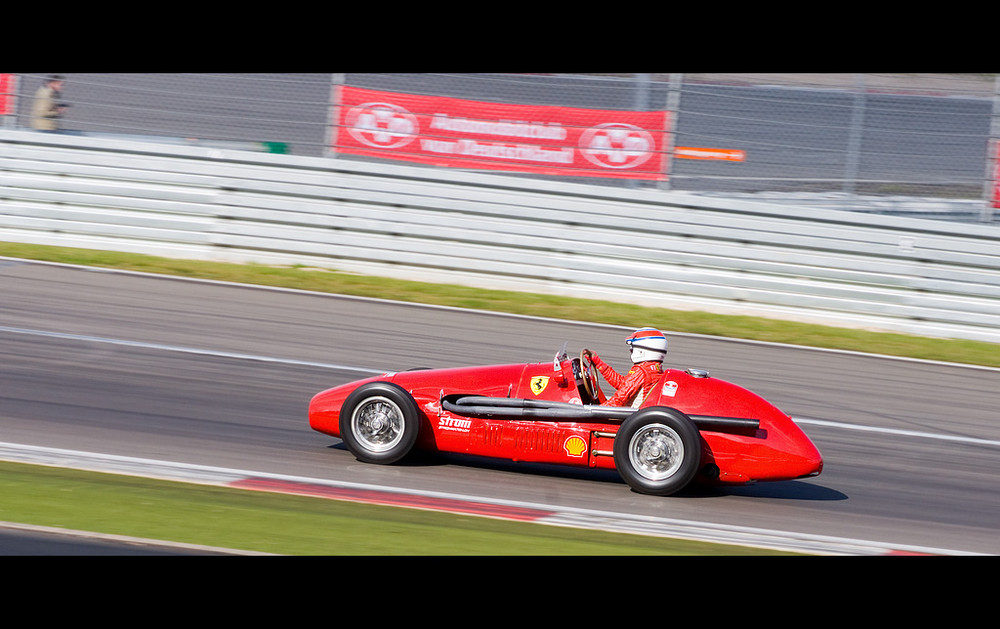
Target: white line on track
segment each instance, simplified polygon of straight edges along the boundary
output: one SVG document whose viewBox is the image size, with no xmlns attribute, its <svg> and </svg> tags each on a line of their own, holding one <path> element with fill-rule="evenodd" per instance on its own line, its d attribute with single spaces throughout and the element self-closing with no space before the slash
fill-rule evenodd
<svg viewBox="0 0 1000 629">
<path fill-rule="evenodd" d="M 386 371 L 360 367 L 319 362 L 289 359 L 242 353 L 227 352 L 172 345 L 85 335 L 0 326 L 0 332 L 90 342 L 105 343 L 147 349 L 247 360 L 349 371 L 367 374 L 378 374 Z"/>
<path fill-rule="evenodd" d="M 338 364 L 273 357 L 269 356 L 204 349 L 181 346 L 111 338 L 4 326 L 0 326 L 0 333 L 21 334 L 88 342 L 105 343 L 147 349 L 271 363 L 311 367 L 353 372 L 366 375 L 376 375 L 387 370 Z M 795 422 L 803 424 L 809 424 L 846 430 L 863 431 L 894 435 L 991 446 L 1000 446 L 1000 441 L 960 436 L 850 424 L 819 419 L 795 417 Z"/>
<path fill-rule="evenodd" d="M 863 431 L 902 436 L 957 442 L 977 445 L 1000 446 L 1000 440 L 993 440 L 962 436 L 899 429 L 883 428 L 854 424 L 843 423 L 817 419 L 794 417 L 795 423 L 832 427 L 843 430 Z"/>
</svg>

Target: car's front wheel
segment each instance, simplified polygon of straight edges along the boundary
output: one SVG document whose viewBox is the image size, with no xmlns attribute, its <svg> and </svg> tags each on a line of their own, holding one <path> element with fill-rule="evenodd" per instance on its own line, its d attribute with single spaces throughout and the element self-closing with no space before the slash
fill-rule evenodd
<svg viewBox="0 0 1000 629">
<path fill-rule="evenodd" d="M 616 435 L 613 448 L 615 464 L 619 473 L 631 488 L 640 493 L 662 496 L 674 494 L 689 484 L 697 471 L 701 456 L 701 443 L 699 431 L 692 420 L 679 411 L 666 407 L 650 407 L 637 412 L 626 419 Z"/>
<path fill-rule="evenodd" d="M 420 412 L 416 403 L 406 390 L 391 382 L 371 382 L 358 388 L 347 397 L 340 413 L 340 434 L 347 448 L 358 460 L 370 463 L 387 464 L 399 461 L 411 451 L 418 437 Z"/>
</svg>

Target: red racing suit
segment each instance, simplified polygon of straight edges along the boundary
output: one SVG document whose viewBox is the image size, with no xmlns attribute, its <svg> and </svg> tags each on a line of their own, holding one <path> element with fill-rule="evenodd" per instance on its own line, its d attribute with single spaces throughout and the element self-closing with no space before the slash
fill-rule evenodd
<svg viewBox="0 0 1000 629">
<path fill-rule="evenodd" d="M 625 376 L 619 374 L 609 365 L 604 362 L 594 353 L 591 358 L 594 365 L 609 384 L 616 389 L 615 394 L 602 404 L 609 406 L 630 406 L 636 409 L 640 406 L 663 374 L 662 363 L 658 361 L 647 361 L 635 364 Z"/>
</svg>

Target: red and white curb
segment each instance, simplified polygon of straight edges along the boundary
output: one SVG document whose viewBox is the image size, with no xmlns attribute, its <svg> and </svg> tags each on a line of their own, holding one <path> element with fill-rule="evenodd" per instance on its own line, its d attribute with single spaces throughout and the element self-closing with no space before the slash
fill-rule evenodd
<svg viewBox="0 0 1000 629">
<path fill-rule="evenodd" d="M 833 537 L 619 513 L 527 503 L 439 492 L 400 489 L 364 484 L 239 470 L 0 442 L 0 460 L 23 463 L 52 466 L 261 491 L 477 516 L 549 525 L 744 546 L 819 555 L 874 556 L 897 555 L 971 555 L 976 554 L 943 549 L 896 545 Z"/>
</svg>

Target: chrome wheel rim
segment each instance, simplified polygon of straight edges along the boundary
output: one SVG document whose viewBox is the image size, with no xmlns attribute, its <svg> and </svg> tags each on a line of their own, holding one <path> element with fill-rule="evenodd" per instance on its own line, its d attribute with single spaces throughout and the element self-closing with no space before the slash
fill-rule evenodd
<svg viewBox="0 0 1000 629">
<path fill-rule="evenodd" d="M 642 477 L 651 481 L 660 481 L 668 479 L 678 471 L 684 459 L 684 446 L 680 436 L 675 430 L 663 424 L 651 424 L 643 427 L 634 434 L 629 442 L 628 456 L 633 469 Z"/>
<path fill-rule="evenodd" d="M 366 399 L 355 408 L 351 418 L 351 424 L 354 435 L 361 446 L 372 452 L 383 452 L 391 449 L 402 440 L 404 428 L 404 419 L 402 411 L 398 405 L 388 398 L 379 396 Z"/>
</svg>

